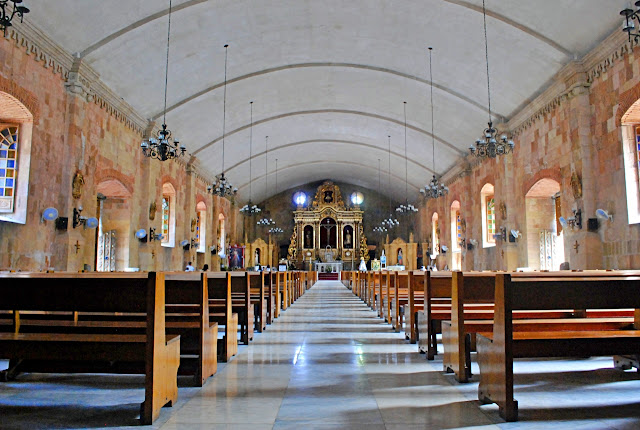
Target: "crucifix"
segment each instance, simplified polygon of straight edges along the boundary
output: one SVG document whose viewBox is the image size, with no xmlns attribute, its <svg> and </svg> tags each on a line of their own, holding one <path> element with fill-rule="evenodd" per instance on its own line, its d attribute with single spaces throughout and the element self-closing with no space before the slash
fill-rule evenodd
<svg viewBox="0 0 640 430">
<path fill-rule="evenodd" d="M 579 246 L 580 246 L 577 240 L 573 246 L 573 247 L 575 250 L 577 254 L 579 251 Z"/>
<path fill-rule="evenodd" d="M 79 243 L 79 241 L 76 241 L 76 244 L 74 245 L 76 249 L 76 253 L 77 255 L 81 246 Z"/>
</svg>

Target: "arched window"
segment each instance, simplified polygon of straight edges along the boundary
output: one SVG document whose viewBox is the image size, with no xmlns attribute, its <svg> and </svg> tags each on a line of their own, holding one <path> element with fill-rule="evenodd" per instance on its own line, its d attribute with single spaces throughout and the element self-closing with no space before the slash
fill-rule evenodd
<svg viewBox="0 0 640 430">
<path fill-rule="evenodd" d="M 495 246 L 496 220 L 495 200 L 494 193 L 494 186 L 488 183 L 483 186 L 481 193 L 482 226 L 483 238 L 482 239 L 483 247 L 491 247 Z"/>
<path fill-rule="evenodd" d="M 23 104 L 12 96 L 0 91 L 0 221 L 5 221 L 24 224 L 26 221 L 30 163 L 31 137 L 33 125 L 33 116 Z M 53 202 L 44 202 L 45 206 Z"/>
<path fill-rule="evenodd" d="M 451 205 L 450 211 L 451 217 L 451 249 L 453 253 L 461 252 L 462 228 L 461 222 L 460 207 L 460 202 L 456 200 Z"/>
<path fill-rule="evenodd" d="M 171 247 L 175 247 L 175 216 L 176 194 L 175 190 L 172 184 L 168 183 L 163 183 L 162 206 L 162 240 L 161 242 L 162 246 Z"/>
<path fill-rule="evenodd" d="M 439 235 L 440 231 L 438 221 L 438 214 L 434 213 L 432 217 L 432 257 L 435 258 L 439 254 L 440 248 L 440 240 Z"/>
<path fill-rule="evenodd" d="M 622 117 L 621 123 L 622 127 L 623 156 L 625 179 L 628 220 L 628 224 L 635 224 L 640 223 L 640 99 L 630 107 Z"/>
<path fill-rule="evenodd" d="M 196 207 L 196 224 L 195 237 L 197 244 L 197 252 L 202 253 L 206 252 L 206 204 L 201 200 Z"/>
</svg>

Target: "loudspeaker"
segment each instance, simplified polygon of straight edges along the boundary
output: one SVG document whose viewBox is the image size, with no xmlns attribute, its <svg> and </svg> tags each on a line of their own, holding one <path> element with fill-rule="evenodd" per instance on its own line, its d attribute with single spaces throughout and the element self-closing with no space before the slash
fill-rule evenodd
<svg viewBox="0 0 640 430">
<path fill-rule="evenodd" d="M 58 217 L 56 220 L 56 229 L 61 230 L 67 230 L 68 228 L 68 217 Z"/>
</svg>

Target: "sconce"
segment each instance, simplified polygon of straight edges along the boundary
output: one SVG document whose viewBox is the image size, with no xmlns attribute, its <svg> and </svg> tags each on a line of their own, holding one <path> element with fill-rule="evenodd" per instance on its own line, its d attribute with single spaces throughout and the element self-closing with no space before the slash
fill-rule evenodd
<svg viewBox="0 0 640 430">
<path fill-rule="evenodd" d="M 580 209 L 576 210 L 573 210 L 573 212 L 574 216 L 566 219 L 563 217 L 559 217 L 559 221 L 563 228 L 568 228 L 566 227 L 571 226 L 574 230 L 576 226 L 579 229 L 583 228 L 582 227 L 582 214 Z"/>
<path fill-rule="evenodd" d="M 499 230 L 499 232 L 494 234 L 494 239 L 500 241 L 506 241 L 507 237 L 506 232 L 506 227 L 500 227 Z"/>
<path fill-rule="evenodd" d="M 136 231 L 135 235 L 138 240 L 142 243 L 146 243 L 147 241 L 147 233 L 145 229 L 140 229 Z"/>
<path fill-rule="evenodd" d="M 149 230 L 149 240 L 150 242 L 156 240 L 161 240 L 163 239 L 163 235 L 161 234 L 156 234 L 156 232 L 155 228 L 150 227 Z"/>
<path fill-rule="evenodd" d="M 472 250 L 478 245 L 478 241 L 473 239 L 469 239 L 467 245 L 467 250 Z"/>
<path fill-rule="evenodd" d="M 182 246 L 185 251 L 187 251 L 189 250 L 191 246 L 191 242 L 190 241 L 185 239 L 186 240 L 184 240 L 180 242 L 180 246 Z"/>
<path fill-rule="evenodd" d="M 72 225 L 74 229 L 80 225 L 80 224 L 84 225 L 85 229 L 90 228 L 92 229 L 98 227 L 98 222 L 97 218 L 93 217 L 85 217 L 80 215 L 83 209 L 81 205 L 76 209 L 75 207 L 73 210 L 73 216 Z"/>
<path fill-rule="evenodd" d="M 442 254 L 446 254 L 447 250 L 448 252 L 448 247 L 446 245 L 442 245 L 441 244 L 440 249 L 442 253 Z"/>
</svg>

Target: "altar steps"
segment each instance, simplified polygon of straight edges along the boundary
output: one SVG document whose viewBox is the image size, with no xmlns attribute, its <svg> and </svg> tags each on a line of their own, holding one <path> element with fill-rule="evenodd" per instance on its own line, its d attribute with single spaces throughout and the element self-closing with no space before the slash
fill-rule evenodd
<svg viewBox="0 0 640 430">
<path fill-rule="evenodd" d="M 321 281 L 328 281 L 330 280 L 335 281 L 339 281 L 340 279 L 340 274 L 338 273 L 324 273 L 320 272 L 319 274 L 318 272 L 318 280 Z"/>
</svg>

